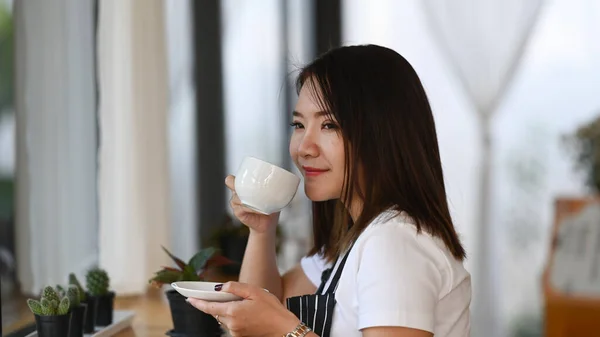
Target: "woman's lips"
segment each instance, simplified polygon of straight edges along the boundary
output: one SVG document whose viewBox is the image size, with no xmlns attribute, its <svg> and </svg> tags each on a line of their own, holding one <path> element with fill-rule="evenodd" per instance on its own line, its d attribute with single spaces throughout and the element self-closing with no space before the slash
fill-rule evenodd
<svg viewBox="0 0 600 337">
<path fill-rule="evenodd" d="M 328 169 L 323 169 L 305 166 L 302 166 L 306 176 L 317 176 L 324 173 L 328 171 Z"/>
</svg>

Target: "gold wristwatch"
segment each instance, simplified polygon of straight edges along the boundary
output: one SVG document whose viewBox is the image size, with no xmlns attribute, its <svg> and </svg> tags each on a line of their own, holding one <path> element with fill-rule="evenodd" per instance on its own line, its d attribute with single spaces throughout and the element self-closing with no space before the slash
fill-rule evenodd
<svg viewBox="0 0 600 337">
<path fill-rule="evenodd" d="M 296 328 L 292 331 L 282 336 L 284 337 L 304 337 L 312 330 L 302 322 L 300 322 Z"/>
</svg>

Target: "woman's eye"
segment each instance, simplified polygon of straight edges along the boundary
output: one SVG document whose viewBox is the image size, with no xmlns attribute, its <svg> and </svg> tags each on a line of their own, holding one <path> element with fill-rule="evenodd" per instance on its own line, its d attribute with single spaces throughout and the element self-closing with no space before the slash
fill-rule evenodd
<svg viewBox="0 0 600 337">
<path fill-rule="evenodd" d="M 338 127 L 335 123 L 329 122 L 325 123 L 323 125 L 324 130 L 325 129 L 337 129 Z"/>
<path fill-rule="evenodd" d="M 301 123 L 297 122 L 293 122 L 289 125 L 295 129 L 300 129 L 304 127 Z"/>
</svg>

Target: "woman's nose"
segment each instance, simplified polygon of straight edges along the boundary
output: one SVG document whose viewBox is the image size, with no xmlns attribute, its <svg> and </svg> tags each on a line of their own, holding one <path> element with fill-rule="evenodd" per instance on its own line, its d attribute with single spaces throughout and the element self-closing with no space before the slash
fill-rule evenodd
<svg viewBox="0 0 600 337">
<path fill-rule="evenodd" d="M 314 157 L 318 156 L 319 151 L 318 150 L 318 146 L 314 135 L 310 132 L 306 132 L 303 136 L 298 148 L 298 154 L 302 157 Z"/>
</svg>

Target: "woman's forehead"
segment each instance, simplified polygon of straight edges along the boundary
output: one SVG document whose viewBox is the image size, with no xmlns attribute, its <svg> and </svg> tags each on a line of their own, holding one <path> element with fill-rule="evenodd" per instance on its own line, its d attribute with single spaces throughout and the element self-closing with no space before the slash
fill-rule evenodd
<svg viewBox="0 0 600 337">
<path fill-rule="evenodd" d="M 307 115 L 308 114 L 313 115 L 316 117 L 323 114 L 326 109 L 322 105 L 323 102 L 321 97 L 321 93 L 317 83 L 313 81 L 307 80 L 300 90 L 299 97 L 297 102 L 295 111 L 303 115 Z"/>
</svg>

